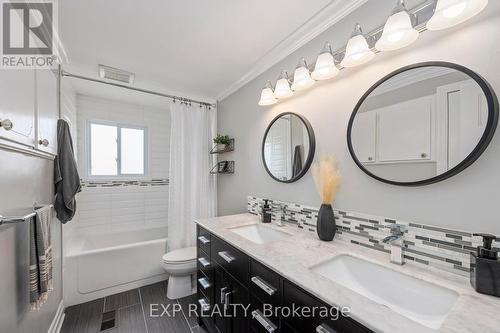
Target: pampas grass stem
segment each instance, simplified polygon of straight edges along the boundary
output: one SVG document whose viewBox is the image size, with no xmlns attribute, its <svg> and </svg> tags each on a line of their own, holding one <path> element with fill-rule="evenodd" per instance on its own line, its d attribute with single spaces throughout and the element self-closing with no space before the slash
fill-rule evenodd
<svg viewBox="0 0 500 333">
<path fill-rule="evenodd" d="M 314 164 L 312 168 L 312 172 L 315 182 L 317 190 L 323 204 L 331 204 L 336 194 L 340 181 L 340 175 L 337 168 L 336 163 L 336 158 L 332 155 L 327 156 L 322 156 L 319 162 Z"/>
</svg>

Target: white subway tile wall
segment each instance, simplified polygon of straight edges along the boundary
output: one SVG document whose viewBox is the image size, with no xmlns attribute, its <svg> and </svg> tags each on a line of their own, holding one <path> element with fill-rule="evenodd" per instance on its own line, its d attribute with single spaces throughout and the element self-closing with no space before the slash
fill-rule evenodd
<svg viewBox="0 0 500 333">
<path fill-rule="evenodd" d="M 116 186 L 106 187 L 99 185 L 95 186 L 91 184 L 86 183 L 78 198 L 78 229 L 80 235 L 92 234 L 96 232 L 100 233 L 132 231 L 135 230 L 162 227 L 166 226 L 168 214 L 168 185 L 153 186 L 133 185 L 125 185 L 121 184 Z"/>
<path fill-rule="evenodd" d="M 168 214 L 168 194 L 170 123 L 170 116 L 167 104 L 163 110 L 81 95 L 77 95 L 78 147 L 79 172 L 82 179 L 82 191 L 77 198 L 77 214 L 73 228 L 75 233 L 82 236 L 98 233 L 121 232 L 161 227 L 166 227 Z M 87 126 L 89 121 L 106 121 L 117 122 L 121 124 L 145 126 L 148 130 L 148 174 L 143 178 L 135 180 L 105 180 L 101 181 L 89 180 L 87 176 Z"/>
</svg>

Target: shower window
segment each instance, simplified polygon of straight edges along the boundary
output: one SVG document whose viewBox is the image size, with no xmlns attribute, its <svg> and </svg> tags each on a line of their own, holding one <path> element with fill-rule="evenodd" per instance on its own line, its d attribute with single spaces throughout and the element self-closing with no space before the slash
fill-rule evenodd
<svg viewBox="0 0 500 333">
<path fill-rule="evenodd" d="M 146 128 L 138 126 L 105 123 L 93 122 L 89 122 L 89 159 L 88 163 L 89 169 L 89 176 L 94 177 L 115 177 L 122 178 L 144 176 L 146 172 L 147 132 Z"/>
</svg>

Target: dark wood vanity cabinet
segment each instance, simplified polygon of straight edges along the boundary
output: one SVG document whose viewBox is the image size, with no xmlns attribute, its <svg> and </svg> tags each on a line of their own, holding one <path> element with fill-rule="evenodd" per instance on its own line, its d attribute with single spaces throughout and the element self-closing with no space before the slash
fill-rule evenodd
<svg viewBox="0 0 500 333">
<path fill-rule="evenodd" d="M 212 333 L 244 333 L 248 332 L 257 333 L 349 333 L 372 332 L 350 318 L 337 315 L 335 308 L 330 311 L 331 316 L 320 315 L 318 310 L 316 315 L 302 316 L 293 316 L 283 315 L 283 308 L 301 307 L 331 309 L 331 307 L 259 262 L 249 258 L 246 254 L 199 226 L 197 230 L 198 243 L 198 270 L 197 277 L 198 283 L 199 323 L 205 326 Z"/>
</svg>

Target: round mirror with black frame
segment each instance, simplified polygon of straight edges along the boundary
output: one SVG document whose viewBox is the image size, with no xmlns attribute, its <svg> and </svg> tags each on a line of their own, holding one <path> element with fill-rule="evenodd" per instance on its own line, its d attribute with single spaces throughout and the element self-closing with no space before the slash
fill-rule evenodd
<svg viewBox="0 0 500 333">
<path fill-rule="evenodd" d="M 444 180 L 461 172 L 479 158 L 490 142 L 497 127 L 499 112 L 498 100 L 492 88 L 480 75 L 469 69 L 460 65 L 444 62 L 425 62 L 404 67 L 391 73 L 380 80 L 367 91 L 357 104 L 349 120 L 347 139 L 349 151 L 356 164 L 368 175 L 380 181 L 394 185 L 415 186 L 430 184 Z"/>
<path fill-rule="evenodd" d="M 309 169 L 314 157 L 315 149 L 315 138 L 313 130 L 310 124 L 306 118 L 298 114 L 290 112 L 280 114 L 273 119 L 267 128 L 265 132 L 262 144 L 262 158 L 265 169 L 272 178 L 280 182 L 287 183 L 295 182 L 303 176 Z"/>
</svg>

